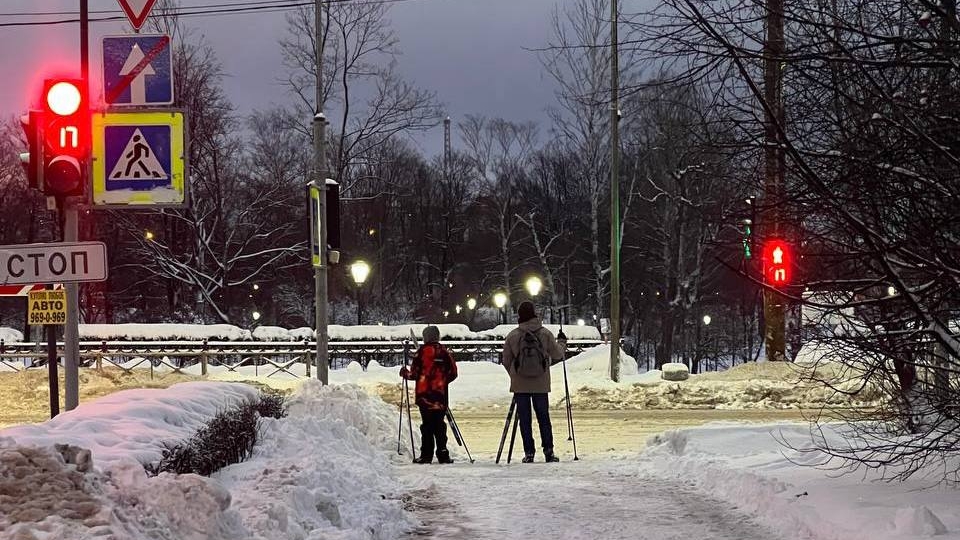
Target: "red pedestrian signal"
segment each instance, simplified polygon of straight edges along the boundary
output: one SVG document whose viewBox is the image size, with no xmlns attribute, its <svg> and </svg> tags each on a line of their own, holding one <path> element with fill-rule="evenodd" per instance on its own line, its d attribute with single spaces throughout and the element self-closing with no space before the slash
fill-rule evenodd
<svg viewBox="0 0 960 540">
<path fill-rule="evenodd" d="M 777 239 L 766 241 L 764 248 L 764 254 L 763 258 L 765 282 L 775 287 L 780 287 L 788 285 L 791 277 L 792 254 L 786 242 Z"/>
<path fill-rule="evenodd" d="M 46 195 L 60 197 L 83 195 L 90 142 L 90 113 L 85 85 L 82 80 L 70 79 L 48 79 L 44 85 L 42 121 L 43 149 L 43 175 L 42 190 Z"/>
</svg>

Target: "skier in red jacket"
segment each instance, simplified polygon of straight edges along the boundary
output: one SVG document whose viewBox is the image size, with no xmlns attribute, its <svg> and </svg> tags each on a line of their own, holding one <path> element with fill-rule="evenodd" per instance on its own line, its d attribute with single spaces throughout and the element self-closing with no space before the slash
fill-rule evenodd
<svg viewBox="0 0 960 540">
<path fill-rule="evenodd" d="M 420 428 L 422 437 L 420 457 L 413 461 L 417 463 L 427 464 L 432 462 L 435 448 L 438 463 L 453 463 L 447 448 L 447 427 L 444 420 L 448 404 L 448 384 L 457 378 L 458 373 L 456 364 L 448 350 L 439 343 L 439 329 L 433 325 L 425 327 L 422 334 L 424 343 L 417 351 L 410 367 L 404 366 L 400 371 L 400 376 L 408 380 L 415 380 L 415 402 L 419 408 L 423 422 Z"/>
</svg>

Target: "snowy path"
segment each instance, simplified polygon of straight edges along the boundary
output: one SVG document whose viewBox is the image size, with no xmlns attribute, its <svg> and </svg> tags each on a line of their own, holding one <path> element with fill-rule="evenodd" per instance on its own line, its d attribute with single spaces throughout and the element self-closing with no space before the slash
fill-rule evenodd
<svg viewBox="0 0 960 540">
<path fill-rule="evenodd" d="M 558 540 L 601 539 L 690 540 L 775 540 L 779 537 L 738 512 L 734 503 L 715 500 L 683 483 L 654 478 L 638 472 L 629 460 L 593 457 L 591 462 L 584 461 L 555 464 L 526 464 L 458 463 L 452 466 L 403 465 L 398 473 L 413 489 L 408 505 L 422 522 L 411 538 L 499 540 L 550 538 Z"/>
</svg>

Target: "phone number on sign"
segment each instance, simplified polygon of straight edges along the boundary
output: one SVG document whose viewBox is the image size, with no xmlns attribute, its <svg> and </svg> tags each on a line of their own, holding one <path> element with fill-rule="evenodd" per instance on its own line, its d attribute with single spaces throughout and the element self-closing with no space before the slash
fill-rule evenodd
<svg viewBox="0 0 960 540">
<path fill-rule="evenodd" d="M 35 325 L 64 324 L 66 316 L 65 312 L 35 312 L 29 314 L 29 324 Z"/>
</svg>

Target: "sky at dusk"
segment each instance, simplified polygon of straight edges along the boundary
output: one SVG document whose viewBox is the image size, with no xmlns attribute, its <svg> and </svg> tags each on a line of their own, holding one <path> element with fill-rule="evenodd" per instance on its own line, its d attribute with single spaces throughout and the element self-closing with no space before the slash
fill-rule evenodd
<svg viewBox="0 0 960 540">
<path fill-rule="evenodd" d="M 455 124 L 465 114 L 481 114 L 517 120 L 547 122 L 545 110 L 554 101 L 554 85 L 544 74 L 535 53 L 529 50 L 546 45 L 550 38 L 550 17 L 559 0 L 408 0 L 395 3 L 389 14 L 403 54 L 399 60 L 399 69 L 407 79 L 436 92 Z M 219 15 L 187 18 L 185 23 L 212 46 L 224 66 L 226 91 L 240 114 L 287 103 L 291 98 L 280 81 L 286 73 L 278 42 L 288 32 L 284 13 L 258 13 L 243 15 Z M 0 113 L 7 115 L 20 114 L 31 106 L 31 98 L 39 95 L 43 77 L 55 74 L 77 74 L 79 61 L 79 26 L 75 23 L 46 26 L 0 26 L 0 73 L 4 74 L 0 91 Z M 78 0 L 4 0 L 0 5 L 0 25 L 39 19 L 15 14 L 78 10 Z M 101 86 L 100 37 L 124 33 L 124 24 L 99 21 L 91 25 L 91 73 L 95 94 Z M 414 140 L 420 149 L 430 156 L 442 152 L 442 126 Z M 117 0 L 89 0 L 94 18 L 119 9 Z M 185 7 L 224 3 L 213 0 L 183 1 Z"/>
</svg>

